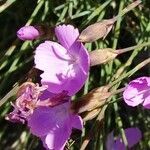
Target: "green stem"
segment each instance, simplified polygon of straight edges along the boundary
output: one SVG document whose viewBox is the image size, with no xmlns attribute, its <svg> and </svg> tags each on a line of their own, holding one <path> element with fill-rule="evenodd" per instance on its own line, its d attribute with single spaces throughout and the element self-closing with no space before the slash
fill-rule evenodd
<svg viewBox="0 0 150 150">
<path fill-rule="evenodd" d="M 26 24 L 26 26 L 30 25 L 33 21 L 33 20 L 43 5 L 44 4 L 44 0 L 41 0 L 36 7 L 30 17 Z"/>
<path fill-rule="evenodd" d="M 115 35 L 114 33 L 114 38 L 112 48 L 115 49 L 116 49 L 118 41 L 118 38 L 120 33 L 120 29 L 121 19 L 123 18 L 119 17 L 120 18 L 117 17 L 118 20 L 117 21 L 116 26 L 114 31 Z M 121 13 L 124 5 L 124 1 L 121 1 L 120 3 L 118 16 L 121 16 Z M 113 62 L 112 60 L 109 64 L 109 74 L 111 74 L 113 66 Z"/>
<path fill-rule="evenodd" d="M 15 0 L 7 0 L 7 2 L 6 2 L 1 6 L 0 7 L 0 13 L 1 13 L 5 10 L 15 2 L 17 1 Z"/>
<path fill-rule="evenodd" d="M 17 84 L 15 85 L 14 85 L 13 89 L 6 94 L 0 101 L 0 108 L 6 101 L 7 103 L 7 100 L 11 97 L 16 94 L 19 88 L 19 85 Z"/>
<path fill-rule="evenodd" d="M 119 33 L 120 35 L 120 30 L 121 20 L 122 20 L 121 16 L 125 14 L 123 13 L 126 8 L 123 10 L 122 10 L 124 5 L 124 1 L 121 1 L 120 4 L 119 8 L 119 12 L 117 16 L 115 18 L 117 19 L 117 23 L 115 29 L 115 31 L 113 32 L 115 32 L 113 44 L 112 48 L 115 49 L 116 49 L 118 43 Z M 128 148 L 128 144 L 125 134 L 123 127 L 123 124 L 120 116 L 118 110 L 118 105 L 116 101 L 113 105 L 114 107 L 116 118 L 116 122 L 120 132 L 124 145 L 125 143 L 126 148 Z M 113 61 L 111 61 L 109 65 L 109 73 L 111 74 L 113 67 Z M 116 89 L 119 87 L 116 85 L 118 87 L 113 87 Z M 115 97 L 113 96 L 112 98 L 114 99 Z"/>
<path fill-rule="evenodd" d="M 127 77 L 130 77 L 131 76 L 136 72 L 146 65 L 150 63 L 150 58 L 149 58 L 145 60 L 139 64 L 134 68 L 128 72 L 122 75 L 121 77 L 109 84 L 111 88 L 112 86 L 113 88 L 113 86 Z"/>
<path fill-rule="evenodd" d="M 125 132 L 123 128 L 123 125 L 122 120 L 118 112 L 119 111 L 118 104 L 116 103 L 112 104 L 114 105 L 114 108 L 116 116 L 116 122 L 120 131 L 123 142 L 125 144 L 126 148 L 127 150 L 128 148 L 128 142 L 126 137 Z M 115 99 L 115 97 L 112 98 Z"/>
<path fill-rule="evenodd" d="M 150 41 L 148 41 L 148 42 L 136 45 L 137 46 L 134 46 L 122 49 L 118 49 L 116 52 L 117 54 L 121 54 L 135 49 L 138 50 L 138 48 L 140 48 L 145 47 L 150 45 Z"/>
<path fill-rule="evenodd" d="M 132 3 L 122 10 L 121 15 L 122 17 L 124 15 L 133 9 L 137 6 L 143 1 L 140 0 L 138 0 Z"/>
<path fill-rule="evenodd" d="M 89 71 L 88 77 L 84 86 L 84 94 L 83 92 L 84 95 L 88 93 L 89 87 L 89 83 L 90 73 Z M 87 44 L 86 45 L 87 48 L 90 52 L 92 49 L 92 45 L 93 44 L 89 43 Z"/>
</svg>

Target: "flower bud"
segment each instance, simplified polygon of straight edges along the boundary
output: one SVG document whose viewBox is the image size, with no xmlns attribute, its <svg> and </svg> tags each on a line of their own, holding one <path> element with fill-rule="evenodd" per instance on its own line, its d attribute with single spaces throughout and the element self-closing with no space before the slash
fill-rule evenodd
<svg viewBox="0 0 150 150">
<path fill-rule="evenodd" d="M 105 38 L 112 28 L 114 23 L 116 20 L 115 16 L 114 18 L 106 20 L 101 21 L 93 24 L 89 26 L 81 32 L 80 36 L 79 37 L 79 41 L 84 42 L 93 42 L 101 38 Z"/>
<path fill-rule="evenodd" d="M 114 59 L 119 54 L 114 50 L 113 50 L 110 48 L 106 48 L 104 49 L 100 49 L 89 52 L 90 58 L 90 65 L 93 66 L 103 64 L 108 62 Z"/>
<path fill-rule="evenodd" d="M 109 90 L 109 86 L 104 86 L 97 88 L 93 90 L 79 99 L 78 101 L 73 101 L 71 105 L 71 111 L 75 112 L 76 113 L 82 113 L 87 111 L 91 111 L 98 107 L 99 107 L 105 104 L 107 98 L 111 96 L 111 92 L 107 91 Z"/>
<path fill-rule="evenodd" d="M 33 26 L 25 26 L 21 28 L 17 31 L 17 34 L 18 38 L 24 41 L 27 40 L 32 40 L 37 39 L 40 35 L 40 33 L 38 29 Z"/>
</svg>

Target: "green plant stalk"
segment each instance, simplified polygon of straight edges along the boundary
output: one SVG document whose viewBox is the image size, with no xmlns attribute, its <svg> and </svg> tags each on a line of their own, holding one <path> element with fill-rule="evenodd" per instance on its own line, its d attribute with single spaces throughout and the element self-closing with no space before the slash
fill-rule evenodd
<svg viewBox="0 0 150 150">
<path fill-rule="evenodd" d="M 118 113 L 118 107 L 117 103 L 114 103 L 114 107 L 117 118 L 116 121 L 120 131 L 123 141 L 127 149 L 128 149 L 128 143 L 126 138 L 125 133 L 123 129 L 123 124 L 121 118 Z M 119 13 L 119 15 L 115 18 L 119 17 L 120 19 L 117 21 L 118 25 L 118 27 L 116 24 L 116 28 L 119 32 L 121 20 L 121 16 L 123 15 L 134 8 L 135 6 L 136 5 L 132 4 L 130 5 L 121 12 L 123 13 Z M 124 51 L 125 51 L 129 51 L 133 49 L 138 48 L 139 45 L 131 47 L 124 49 Z M 116 49 L 118 40 L 116 39 L 115 39 L 113 44 L 113 48 Z M 110 64 L 110 71 L 112 71 L 112 67 L 113 63 L 112 61 Z M 117 89 L 119 85 L 117 85 L 113 88 Z M 137 6 L 141 1 L 136 1 L 137 2 Z M 120 50 L 120 53 L 123 52 L 123 50 Z M 149 46 L 149 42 L 148 44 L 147 42 L 145 46 L 147 46 L 147 43 Z M 141 43 L 141 47 L 143 46 Z M 119 83 L 120 85 L 120 82 Z M 114 97 L 113 98 L 114 100 Z"/>
<path fill-rule="evenodd" d="M 101 5 L 97 8 L 95 6 L 95 10 L 92 12 L 91 16 L 90 14 L 89 17 L 81 24 L 83 25 L 87 25 L 95 16 L 100 15 L 101 15 L 101 14 L 111 1 L 112 0 L 107 0 L 106 2 Z"/>
<path fill-rule="evenodd" d="M 114 107 L 116 115 L 116 122 L 120 131 L 123 142 L 125 145 L 127 150 L 128 148 L 128 142 L 124 131 L 123 126 L 122 120 L 118 112 L 119 110 L 118 105 L 116 102 L 112 105 L 114 105 Z M 113 101 L 115 98 L 116 97 L 113 97 Z"/>
<path fill-rule="evenodd" d="M 114 34 L 115 39 L 114 39 L 112 48 L 115 49 L 116 49 L 118 41 L 118 39 L 120 32 L 120 26 L 122 17 L 121 19 L 121 17 L 125 15 L 127 13 L 133 9 L 141 3 L 141 0 L 138 0 L 134 2 L 129 5 L 125 8 L 123 10 L 124 1 L 122 1 L 120 2 L 119 11 L 118 15 L 115 17 L 114 16 L 114 20 L 116 20 L 117 21 L 115 29 L 115 36 Z M 109 65 L 109 75 L 112 71 L 113 61 L 111 61 Z"/>
<path fill-rule="evenodd" d="M 26 26 L 30 25 L 33 21 L 35 17 L 36 16 L 43 5 L 44 4 L 44 0 L 40 0 L 40 1 L 34 10 L 26 24 L 25 23 Z"/>
<path fill-rule="evenodd" d="M 120 17 L 119 17 L 117 21 L 116 26 L 114 32 L 114 38 L 112 48 L 115 49 L 116 49 L 117 45 L 120 32 L 120 26 L 122 18 Z M 119 12 L 117 16 L 122 16 L 121 15 L 121 12 L 123 8 L 124 4 L 124 1 L 121 1 L 120 4 L 119 8 Z M 112 60 L 109 64 L 109 74 L 111 74 L 113 65 L 113 61 Z"/>
<path fill-rule="evenodd" d="M 68 10 L 68 9 L 67 5 L 66 5 L 63 10 L 60 16 L 59 17 L 58 22 L 57 20 L 57 25 L 61 23 L 59 22 L 63 22 L 66 14 Z"/>
<path fill-rule="evenodd" d="M 43 22 L 45 20 L 47 13 L 48 15 L 49 7 L 49 0 L 46 0 L 45 3 L 44 7 L 44 11 L 43 15 L 41 19 Z"/>
<path fill-rule="evenodd" d="M 114 33 L 115 33 L 114 36 L 115 40 L 114 38 L 113 45 L 113 49 L 116 49 L 117 45 L 120 32 L 120 27 L 122 18 L 120 17 L 126 13 L 123 13 L 124 10 L 122 10 L 124 5 L 124 1 L 121 1 L 120 4 L 119 8 L 119 12 L 117 16 L 116 17 L 117 21 Z M 118 105 L 116 101 L 113 105 L 114 107 L 116 118 L 116 122 L 120 132 L 124 145 L 125 143 L 126 148 L 128 148 L 128 144 L 126 136 L 123 128 L 123 124 L 120 116 L 118 112 Z M 113 61 L 111 61 L 109 65 L 109 74 L 111 74 L 113 67 Z M 117 87 L 113 87 L 116 89 L 117 89 Z M 113 99 L 116 97 L 112 97 Z"/>
<path fill-rule="evenodd" d="M 88 93 L 89 87 L 88 88 L 89 84 L 90 72 L 89 73 L 88 77 L 84 86 L 84 94 L 83 92 L 84 95 Z M 92 49 L 92 44 L 90 43 L 87 44 L 87 48 L 90 52 Z"/>
<path fill-rule="evenodd" d="M 12 90 L 9 91 L 0 101 L 0 107 L 7 102 L 7 100 L 11 97 L 16 94 L 19 88 L 19 85 L 17 84 L 15 84 Z"/>
<path fill-rule="evenodd" d="M 111 83 L 109 85 L 112 87 L 119 82 L 127 77 L 130 77 L 131 76 L 136 72 L 142 68 L 146 65 L 150 63 L 150 58 L 149 58 L 145 60 L 136 66 L 136 67 L 124 74 L 122 76 Z"/>
<path fill-rule="evenodd" d="M 130 66 L 133 60 L 141 49 L 137 49 L 139 48 L 135 49 L 129 58 L 126 63 L 117 70 L 116 74 L 113 74 L 115 75 L 111 78 L 111 82 L 114 81 L 114 80 L 119 78 L 126 73 L 125 69 L 129 66 Z M 142 41 L 138 42 L 141 43 L 141 42 Z"/>
<path fill-rule="evenodd" d="M 1 81 L 0 94 L 3 90 L 4 85 L 6 85 L 8 79 L 11 74 L 12 71 L 16 68 L 17 64 L 19 61 L 21 56 L 17 58 L 16 58 L 10 67 L 8 71 L 4 74 L 4 78 L 2 82 Z M 27 41 L 25 42 L 24 42 L 21 48 L 21 51 L 25 51 L 27 46 L 28 46 L 29 42 Z"/>
<path fill-rule="evenodd" d="M 126 68 L 131 65 L 131 64 L 133 60 L 136 56 L 138 53 L 138 52 L 142 50 L 142 46 L 141 48 L 137 47 L 133 52 L 132 54 L 124 65 L 120 68 L 119 69 L 115 75 L 112 79 L 113 81 L 116 77 L 117 79 L 121 74 L 125 74 L 123 73 Z M 138 43 L 142 43 L 143 41 L 142 36 Z M 149 28 L 147 25 L 146 30 L 148 34 L 148 28 Z M 148 38 L 148 41 L 150 41 L 150 38 Z M 135 15 L 138 16 L 138 14 Z M 139 44 L 138 44 L 139 46 L 141 45 Z M 142 20 L 141 21 L 142 23 Z"/>
<path fill-rule="evenodd" d="M 1 6 L 0 7 L 0 13 L 1 13 L 9 7 L 15 2 L 18 0 L 8 0 Z"/>
<path fill-rule="evenodd" d="M 118 13 L 118 15 L 114 17 L 114 20 L 118 20 L 127 13 L 132 10 L 139 5 L 142 1 L 140 0 L 136 0 L 136 1 L 130 4 L 126 7 L 125 8 L 120 10 L 120 13 Z M 123 5 L 123 1 L 121 1 L 122 3 Z M 120 7 L 118 8 L 120 9 Z M 120 2 L 120 4 L 121 4 L 121 3 Z M 123 7 L 122 6 L 122 8 L 123 8 Z"/>
<path fill-rule="evenodd" d="M 89 89 L 89 83 L 90 73 L 89 71 L 88 77 L 85 83 L 84 88 L 83 95 L 87 94 Z M 90 43 L 89 42 L 86 46 L 89 51 L 91 51 L 92 47 L 92 44 Z M 85 132 L 82 132 L 81 140 L 81 144 L 82 144 L 84 136 L 85 136 Z"/>
<path fill-rule="evenodd" d="M 150 41 L 146 42 L 141 44 L 139 44 L 135 46 L 128 47 L 128 48 L 120 49 L 116 50 L 119 51 L 115 53 L 120 54 L 136 49 L 134 50 L 138 50 L 138 49 L 143 47 L 150 46 Z"/>
<path fill-rule="evenodd" d="M 138 1 L 135 1 L 129 5 L 124 9 L 123 10 L 121 14 L 122 17 L 124 15 L 133 9 L 137 6 L 143 1 L 139 0 L 136 0 Z"/>
</svg>

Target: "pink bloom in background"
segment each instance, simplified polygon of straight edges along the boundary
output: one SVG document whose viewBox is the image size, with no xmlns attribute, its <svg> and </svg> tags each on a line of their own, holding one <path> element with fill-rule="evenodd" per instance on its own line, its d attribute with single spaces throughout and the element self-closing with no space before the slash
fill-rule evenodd
<svg viewBox="0 0 150 150">
<path fill-rule="evenodd" d="M 141 132 L 138 128 L 128 128 L 123 131 L 125 131 L 126 139 L 127 137 L 128 147 L 131 148 L 139 142 L 142 137 Z M 120 135 L 116 138 L 118 139 L 114 139 L 114 135 L 112 131 L 108 136 L 107 139 L 106 146 L 107 150 L 126 150 L 126 148 L 124 144 Z"/>
<path fill-rule="evenodd" d="M 130 106 L 134 106 L 133 107 L 138 105 L 141 104 L 146 108 L 150 109 L 150 77 L 141 77 L 139 78 L 138 78 L 130 82 L 127 86 L 123 93 L 123 97 L 125 102 Z"/>
<path fill-rule="evenodd" d="M 38 46 L 36 49 L 35 54 L 35 62 L 36 68 L 41 70 L 44 71 L 41 75 L 42 80 L 41 81 L 44 86 L 44 84 L 48 85 L 48 90 L 53 93 L 59 93 L 63 91 L 63 90 L 68 91 L 68 95 L 72 96 L 80 90 L 84 84 L 87 78 L 89 69 L 89 56 L 87 51 L 81 42 L 77 41 L 78 35 L 79 37 L 79 33 L 78 29 L 76 29 L 71 25 L 61 25 L 55 28 L 55 33 L 60 44 L 50 41 L 46 41 Z"/>
<path fill-rule="evenodd" d="M 31 133 L 32 133 L 42 139 L 44 147 L 48 148 L 46 149 L 62 150 L 64 147 L 71 134 L 72 130 L 72 128 L 76 128 L 80 130 L 82 129 L 83 125 L 82 118 L 81 120 L 80 116 L 76 115 L 70 113 L 69 110 L 70 103 L 68 102 L 51 108 L 45 107 L 41 107 L 37 108 L 34 112 L 28 119 L 28 125 L 30 128 Z"/>
<path fill-rule="evenodd" d="M 27 40 L 32 40 L 37 39 L 40 35 L 39 31 L 33 26 L 25 26 L 21 28 L 17 31 L 17 34 L 18 38 L 24 41 Z"/>
</svg>

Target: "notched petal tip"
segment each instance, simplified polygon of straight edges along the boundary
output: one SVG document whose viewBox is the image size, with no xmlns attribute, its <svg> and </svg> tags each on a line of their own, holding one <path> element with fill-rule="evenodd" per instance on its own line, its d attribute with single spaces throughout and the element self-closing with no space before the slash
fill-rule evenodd
<svg viewBox="0 0 150 150">
<path fill-rule="evenodd" d="M 55 28 L 55 33 L 57 37 L 58 40 L 62 45 L 63 46 L 67 49 L 69 50 L 72 45 L 77 39 L 78 35 L 79 37 L 79 32 L 77 28 L 73 28 L 75 27 L 71 25 L 60 25 Z"/>
</svg>

